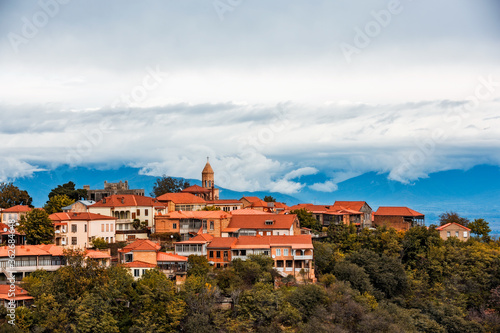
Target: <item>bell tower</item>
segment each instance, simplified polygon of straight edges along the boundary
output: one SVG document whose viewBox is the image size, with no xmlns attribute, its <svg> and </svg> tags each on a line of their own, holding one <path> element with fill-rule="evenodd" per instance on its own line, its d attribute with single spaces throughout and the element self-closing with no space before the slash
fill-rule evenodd
<svg viewBox="0 0 500 333">
<path fill-rule="evenodd" d="M 218 200 L 218 194 L 219 190 L 215 189 L 214 176 L 214 172 L 209 162 L 209 158 L 207 156 L 207 162 L 202 172 L 202 187 L 211 191 L 209 195 L 211 201 L 212 200 Z"/>
</svg>

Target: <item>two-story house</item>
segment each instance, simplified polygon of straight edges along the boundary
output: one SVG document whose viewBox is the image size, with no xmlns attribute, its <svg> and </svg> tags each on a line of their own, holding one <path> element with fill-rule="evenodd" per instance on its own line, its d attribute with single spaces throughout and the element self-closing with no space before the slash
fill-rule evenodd
<svg viewBox="0 0 500 333">
<path fill-rule="evenodd" d="M 111 216 L 116 218 L 116 241 L 124 241 L 137 239 L 147 239 L 148 233 L 155 232 L 154 227 L 154 216 L 157 214 L 163 214 L 167 213 L 167 209 L 164 204 L 153 198 L 145 196 L 133 195 L 127 195 L 114 195 L 104 198 L 93 205 L 89 206 L 89 212 L 104 215 Z M 138 220 L 146 225 L 146 229 L 139 226 L 134 227 L 134 220 Z"/>
<path fill-rule="evenodd" d="M 399 231 L 406 231 L 415 226 L 423 226 L 425 223 L 425 215 L 418 212 L 407 207 L 379 207 L 377 211 L 373 214 L 374 218 L 373 224 L 376 226 L 380 226 L 385 225 L 385 226 L 394 228 Z"/>
<path fill-rule="evenodd" d="M 177 211 L 197 211 L 207 207 L 206 200 L 202 198 L 191 193 L 185 193 L 181 192 L 179 193 L 167 193 L 157 197 L 157 200 L 162 203 L 168 208 L 168 212 Z"/>
<path fill-rule="evenodd" d="M 334 205 L 331 208 L 332 211 L 341 211 L 343 210 L 347 212 L 352 212 L 354 216 L 356 211 L 361 213 L 360 218 L 359 225 L 356 221 L 355 224 L 360 228 L 372 228 L 372 208 L 364 201 L 335 201 Z"/>
<path fill-rule="evenodd" d="M 116 222 L 117 218 L 88 212 L 64 212 L 51 214 L 49 217 L 53 222 L 55 230 L 55 244 L 64 248 L 81 249 L 92 247 L 92 243 L 95 238 L 102 238 L 109 243 L 113 243 L 117 240 L 115 236 Z"/>
<path fill-rule="evenodd" d="M 199 233 L 206 233 L 216 237 L 220 237 L 223 229 L 228 226 L 231 216 L 230 214 L 223 211 L 174 211 L 167 214 L 155 216 L 156 232 L 163 232 L 180 233 L 182 240 L 186 240 L 194 236 Z"/>
<path fill-rule="evenodd" d="M 222 230 L 222 237 L 238 237 L 244 235 L 248 236 L 263 235 L 267 236 L 276 235 L 300 235 L 301 233 L 298 217 L 294 214 L 240 214 L 233 214 L 228 226 Z"/>
</svg>

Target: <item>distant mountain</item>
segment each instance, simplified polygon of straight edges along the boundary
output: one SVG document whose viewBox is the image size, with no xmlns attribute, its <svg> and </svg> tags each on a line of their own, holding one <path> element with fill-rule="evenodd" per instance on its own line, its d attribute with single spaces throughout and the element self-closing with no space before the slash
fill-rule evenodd
<svg viewBox="0 0 500 333">
<path fill-rule="evenodd" d="M 407 185 L 387 179 L 388 174 L 367 173 L 339 183 L 337 191 L 327 193 L 312 190 L 306 186 L 303 190 L 293 196 L 272 192 L 241 192 L 220 188 L 220 199 L 238 199 L 244 196 L 257 196 L 262 198 L 266 195 L 271 195 L 279 201 L 292 205 L 302 202 L 331 204 L 336 200 L 358 200 L 367 201 L 374 210 L 381 206 L 407 206 L 426 215 L 426 224 L 436 223 L 438 215 L 446 211 L 454 211 L 470 219 L 483 218 L 489 221 L 496 234 L 500 234 L 500 167 L 483 165 L 466 171 L 456 170 L 446 171 L 430 174 L 428 178 L 419 180 Z M 92 188 L 103 188 L 104 181 L 113 182 L 128 180 L 130 188 L 143 188 L 148 196 L 157 177 L 140 175 L 138 168 L 124 167 L 112 170 L 101 170 L 78 167 L 74 168 L 63 166 L 53 170 L 37 172 L 31 177 L 17 179 L 14 184 L 28 191 L 34 200 L 34 205 L 38 207 L 43 206 L 51 189 L 71 180 L 80 188 L 84 185 L 88 185 Z M 309 185 L 327 180 L 326 175 L 318 174 L 300 178 L 300 182 Z M 201 185 L 200 180 L 189 179 L 190 183 Z"/>
</svg>

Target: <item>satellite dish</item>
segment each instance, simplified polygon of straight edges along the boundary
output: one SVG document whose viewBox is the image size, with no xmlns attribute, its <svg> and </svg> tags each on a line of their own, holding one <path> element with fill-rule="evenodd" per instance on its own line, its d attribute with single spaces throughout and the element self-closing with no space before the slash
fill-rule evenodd
<svg viewBox="0 0 500 333">
<path fill-rule="evenodd" d="M 3 231 L 5 232 L 9 229 L 6 228 L 4 228 Z"/>
</svg>

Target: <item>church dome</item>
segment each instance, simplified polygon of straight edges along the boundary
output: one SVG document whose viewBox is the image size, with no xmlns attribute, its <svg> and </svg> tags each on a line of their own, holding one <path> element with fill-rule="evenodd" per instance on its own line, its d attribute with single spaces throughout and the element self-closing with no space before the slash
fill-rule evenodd
<svg viewBox="0 0 500 333">
<path fill-rule="evenodd" d="M 207 160 L 207 162 L 202 172 L 204 174 L 209 173 L 213 174 L 214 172 L 209 162 Z"/>
</svg>

